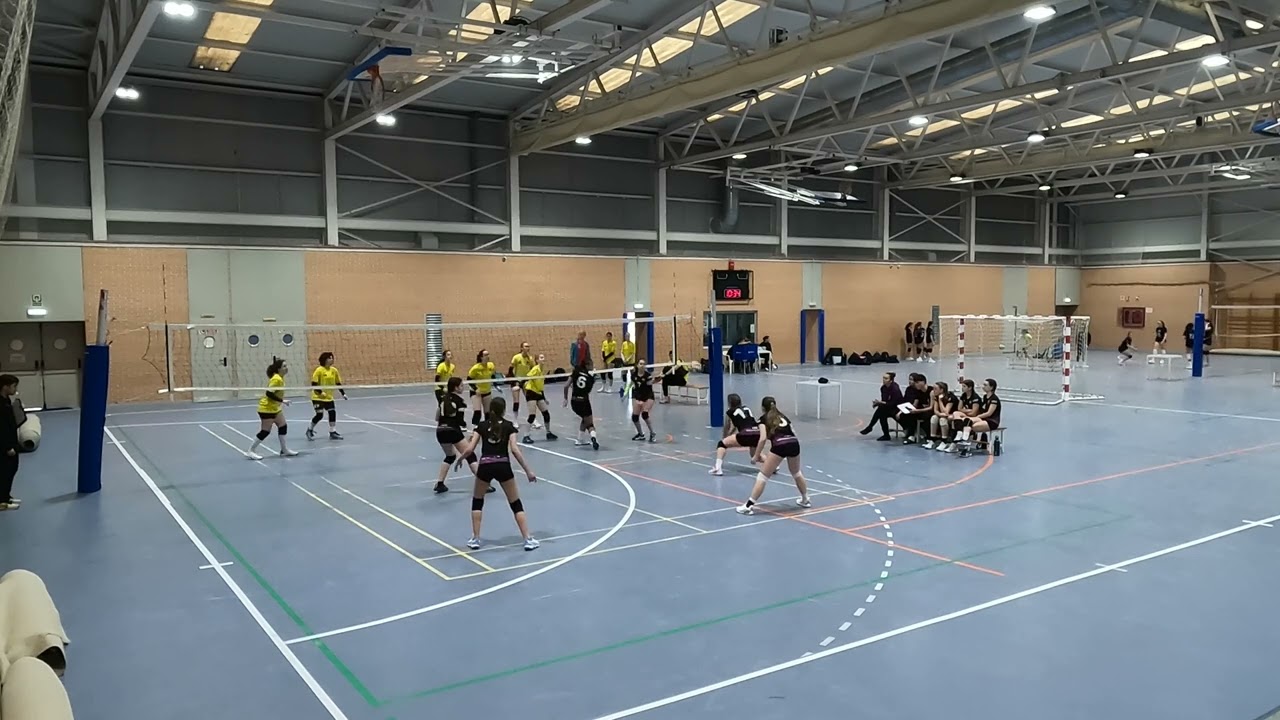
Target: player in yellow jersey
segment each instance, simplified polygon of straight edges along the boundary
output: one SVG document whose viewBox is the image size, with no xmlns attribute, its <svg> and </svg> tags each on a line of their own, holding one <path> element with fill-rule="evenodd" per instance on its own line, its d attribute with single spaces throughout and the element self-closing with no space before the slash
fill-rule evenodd
<svg viewBox="0 0 1280 720">
<path fill-rule="evenodd" d="M 335 359 L 334 353 L 326 351 L 319 356 L 318 364 L 311 377 L 312 392 L 311 398 L 315 412 L 305 436 L 309 441 L 315 439 L 315 429 L 327 412 L 329 423 L 329 439 L 341 441 L 342 437 L 336 430 L 336 410 L 335 399 L 331 389 L 336 387 L 343 400 L 347 397 L 343 388 L 340 373 L 334 365 Z"/>
<path fill-rule="evenodd" d="M 272 426 L 276 427 L 280 445 L 279 455 L 287 457 L 297 456 L 298 452 L 289 449 L 286 444 L 287 422 L 283 414 L 283 407 L 291 404 L 285 397 L 285 384 L 284 377 L 288 372 L 288 365 L 283 359 L 275 358 L 266 370 L 269 381 L 263 396 L 259 400 L 257 408 L 260 421 L 260 430 L 246 456 L 253 460 L 261 460 L 262 456 L 256 452 L 264 440 L 269 437 Z"/>
<path fill-rule="evenodd" d="M 471 425 L 478 426 L 482 418 L 488 415 L 493 385 L 491 381 L 497 374 L 495 365 L 490 359 L 490 353 L 486 350 L 482 350 L 476 354 L 476 361 L 467 374 L 470 381 L 476 381 L 470 388 L 469 394 L 474 399 Z"/>
<path fill-rule="evenodd" d="M 623 366 L 628 369 L 623 372 L 624 384 L 631 385 L 631 368 L 634 367 L 636 359 L 636 346 L 630 336 L 624 336 L 621 351 L 621 361 Z M 621 393 L 625 395 L 626 391 L 625 386 Z"/>
<path fill-rule="evenodd" d="M 617 343 L 614 339 L 612 332 L 607 332 L 605 338 L 601 344 L 602 368 L 606 369 L 602 376 L 602 382 L 597 392 L 602 393 L 612 392 L 615 372 L 608 369 L 621 367 L 622 362 L 617 355 Z"/>
<path fill-rule="evenodd" d="M 441 362 L 437 365 L 435 375 L 435 382 L 442 383 L 442 387 L 437 387 L 435 394 L 438 404 L 442 402 L 448 392 L 444 387 L 450 379 L 455 376 L 456 365 L 453 362 L 453 354 L 451 350 L 445 350 L 442 356 Z"/>
<path fill-rule="evenodd" d="M 524 392 L 525 398 L 529 405 L 529 412 L 527 418 L 529 429 L 521 440 L 526 444 L 533 444 L 531 437 L 532 429 L 538 427 L 537 422 L 538 417 L 535 411 L 540 411 L 547 428 L 546 437 L 548 441 L 558 440 L 558 436 L 551 432 L 549 406 L 545 397 L 545 385 L 543 364 L 546 360 L 545 354 L 539 354 L 535 362 L 528 370 L 525 375 Z"/>
<path fill-rule="evenodd" d="M 507 376 L 510 380 L 512 396 L 512 416 L 518 424 L 520 404 L 523 393 L 523 380 L 528 374 L 528 369 L 534 365 L 535 361 L 530 352 L 530 344 L 522 341 L 519 351 L 512 358 L 508 369 Z"/>
</svg>

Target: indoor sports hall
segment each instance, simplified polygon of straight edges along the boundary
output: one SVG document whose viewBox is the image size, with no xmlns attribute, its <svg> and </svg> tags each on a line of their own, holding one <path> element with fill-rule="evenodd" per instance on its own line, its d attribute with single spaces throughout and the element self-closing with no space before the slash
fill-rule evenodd
<svg viewBox="0 0 1280 720">
<path fill-rule="evenodd" d="M 227 718 L 616 720 L 896 718 L 1259 720 L 1280 714 L 1273 659 L 1280 508 L 1280 238 L 1276 238 L 1278 5 L 1270 0 L 901 0 L 103 0 L 0 0 L 0 718 L 7 720 Z"/>
</svg>

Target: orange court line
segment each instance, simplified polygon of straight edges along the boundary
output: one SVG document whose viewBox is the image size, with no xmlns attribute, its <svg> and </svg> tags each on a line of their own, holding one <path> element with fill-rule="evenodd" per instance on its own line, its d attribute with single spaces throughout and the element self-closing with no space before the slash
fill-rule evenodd
<svg viewBox="0 0 1280 720">
<path fill-rule="evenodd" d="M 889 524 L 907 522 L 959 511 L 992 505 L 1020 498 L 1024 498 L 1123 478 L 1221 458 L 1234 456 L 1280 446 L 1280 441 L 1233 450 L 1119 472 L 1094 478 L 1051 486 L 1030 491 L 936 510 L 915 515 L 887 520 Z M 850 528 L 849 531 L 860 531 L 880 526 L 881 522 Z"/>
<path fill-rule="evenodd" d="M 761 507 L 762 512 L 827 530 L 886 546 L 890 546 L 903 551 L 942 562 L 948 563 L 987 574 L 1003 577 L 1003 573 L 989 568 L 955 560 L 897 543 L 890 545 L 889 541 L 876 539 L 859 533 L 810 520 L 805 517 L 790 515 L 773 510 Z M 661 480 L 625 470 L 616 470 L 621 473 L 679 490 L 739 505 L 738 501 L 693 488 Z M 871 502 L 853 502 L 850 507 Z"/>
</svg>

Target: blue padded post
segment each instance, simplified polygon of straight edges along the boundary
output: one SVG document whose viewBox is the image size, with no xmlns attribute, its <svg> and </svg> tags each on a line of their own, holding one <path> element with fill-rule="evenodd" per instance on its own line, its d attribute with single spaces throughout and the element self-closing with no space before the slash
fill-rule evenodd
<svg viewBox="0 0 1280 720">
<path fill-rule="evenodd" d="M 717 428 L 723 427 L 724 419 L 724 374 L 722 358 L 722 330 L 716 326 L 709 330 L 709 338 L 707 350 L 708 354 L 709 395 L 710 427 Z"/>
<path fill-rule="evenodd" d="M 1194 318 L 1192 357 L 1192 376 L 1198 378 L 1203 377 L 1203 346 L 1205 331 L 1205 315 L 1202 313 L 1197 313 Z"/>
<path fill-rule="evenodd" d="M 91 345 L 86 348 L 83 367 L 78 454 L 77 491 L 83 495 L 101 491 L 103 443 L 108 396 L 110 361 L 110 347 L 106 345 Z"/>
</svg>

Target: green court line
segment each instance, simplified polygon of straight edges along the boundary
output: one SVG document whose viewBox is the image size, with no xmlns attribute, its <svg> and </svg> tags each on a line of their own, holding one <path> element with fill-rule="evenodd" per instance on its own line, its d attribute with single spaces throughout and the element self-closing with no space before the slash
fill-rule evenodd
<svg viewBox="0 0 1280 720">
<path fill-rule="evenodd" d="M 169 485 L 208 530 L 231 555 L 239 566 L 243 568 L 300 630 L 305 635 L 316 634 L 301 616 L 279 593 L 225 536 L 176 485 Z M 375 707 L 383 704 L 339 657 L 322 640 L 312 643 L 370 706 Z"/>
<path fill-rule="evenodd" d="M 534 670 L 596 656 L 610 652 L 760 614 L 774 610 L 869 586 L 884 581 L 877 574 L 875 578 L 765 605 L 677 627 L 523 665 L 477 676 L 386 700 L 382 704 L 387 705 L 433 696 L 458 689 L 510 677 Z M 1088 530 L 1098 528 L 1131 519 L 1132 516 L 1116 516 L 1110 519 L 981 551 L 945 562 L 938 562 L 899 573 L 891 574 L 888 579 L 908 576 L 953 564 L 957 561 L 966 561 Z"/>
</svg>

